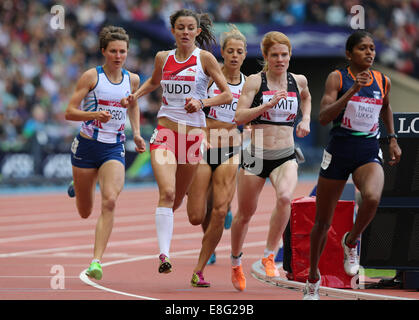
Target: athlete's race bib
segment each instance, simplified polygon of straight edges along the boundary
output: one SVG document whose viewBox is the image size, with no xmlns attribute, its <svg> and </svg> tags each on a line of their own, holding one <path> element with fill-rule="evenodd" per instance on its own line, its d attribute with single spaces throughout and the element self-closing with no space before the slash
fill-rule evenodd
<svg viewBox="0 0 419 320">
<path fill-rule="evenodd" d="M 288 123 L 286 122 L 292 123 L 297 116 L 298 106 L 298 101 L 296 92 L 288 92 L 288 96 L 286 100 L 282 99 L 273 107 L 262 114 L 260 118 L 262 120 L 273 122 L 284 123 Z M 263 104 L 269 102 L 273 97 L 276 91 L 263 91 L 262 94 Z"/>
<path fill-rule="evenodd" d="M 378 122 L 381 109 L 383 101 L 380 99 L 370 98 L 357 96 L 353 96 L 347 104 L 342 121 L 341 126 L 342 127 L 350 130 L 367 133 L 372 133 L 378 131 Z"/>
<path fill-rule="evenodd" d="M 196 91 L 196 80 L 198 69 L 196 56 L 192 56 L 188 61 L 183 64 L 176 63 L 173 56 L 169 56 L 168 60 L 164 68 L 161 84 L 163 90 L 162 97 L 162 101 L 164 105 L 175 106 L 185 106 L 185 99 L 192 96 Z"/>
<path fill-rule="evenodd" d="M 229 104 L 225 104 L 211 107 L 208 114 L 208 117 L 219 121 L 230 123 L 235 123 L 234 121 L 238 100 L 241 94 L 232 92 L 233 98 L 232 102 Z M 214 89 L 216 90 L 213 90 L 213 95 L 209 94 L 210 96 L 214 96 L 219 94 L 222 92 L 218 89 Z"/>
</svg>

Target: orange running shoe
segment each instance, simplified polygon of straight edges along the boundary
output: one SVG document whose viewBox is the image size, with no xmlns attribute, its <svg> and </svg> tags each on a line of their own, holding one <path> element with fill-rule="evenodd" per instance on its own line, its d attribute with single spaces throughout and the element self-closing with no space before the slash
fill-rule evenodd
<svg viewBox="0 0 419 320">
<path fill-rule="evenodd" d="M 265 272 L 268 277 L 275 277 L 279 276 L 279 272 L 274 261 L 274 256 L 275 255 L 271 254 L 266 258 L 262 258 L 262 263 L 265 268 Z"/>
<path fill-rule="evenodd" d="M 231 278 L 233 286 L 239 291 L 241 291 L 245 290 L 246 286 L 246 279 L 243 272 L 242 267 L 241 265 L 237 266 L 233 266 L 232 269 Z"/>
</svg>

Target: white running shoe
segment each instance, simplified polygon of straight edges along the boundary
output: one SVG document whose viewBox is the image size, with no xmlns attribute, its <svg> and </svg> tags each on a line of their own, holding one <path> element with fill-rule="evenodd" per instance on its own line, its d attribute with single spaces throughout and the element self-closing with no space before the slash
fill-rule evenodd
<svg viewBox="0 0 419 320">
<path fill-rule="evenodd" d="M 357 251 L 357 247 L 353 248 L 348 247 L 345 242 L 346 238 L 349 233 L 348 231 L 347 233 L 345 233 L 341 240 L 342 246 L 344 250 L 344 269 L 346 273 L 350 276 L 355 276 L 359 271 L 359 263 Z"/>
<path fill-rule="evenodd" d="M 306 279 L 306 284 L 303 290 L 303 295 L 304 293 L 303 300 L 320 300 L 319 293 L 319 289 L 321 281 L 321 277 L 319 273 L 319 280 L 315 283 L 311 283 L 307 280 Z"/>
</svg>

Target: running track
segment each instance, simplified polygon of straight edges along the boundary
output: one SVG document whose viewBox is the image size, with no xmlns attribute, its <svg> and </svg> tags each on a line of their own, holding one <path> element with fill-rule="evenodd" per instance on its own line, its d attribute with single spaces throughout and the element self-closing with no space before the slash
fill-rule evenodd
<svg viewBox="0 0 419 320">
<path fill-rule="evenodd" d="M 187 219 L 185 200 L 182 206 L 175 214 L 175 225 L 170 256 L 175 269 L 169 274 L 159 274 L 157 258 L 158 249 L 154 221 L 154 211 L 158 193 L 155 187 L 125 188 L 118 201 L 113 232 L 103 259 L 103 280 L 93 282 L 84 275 L 92 256 L 95 226 L 100 207 L 100 197 L 97 191 L 94 211 L 90 218 L 83 220 L 76 213 L 74 200 L 67 197 L 64 187 L 60 193 L 54 192 L 11 195 L 0 195 L 0 300 L 270 300 L 300 300 L 303 294 L 298 290 L 270 285 L 251 276 L 252 264 L 260 258 L 263 252 L 274 195 L 272 187 L 268 183 L 261 195 L 257 212 L 250 225 L 244 248 L 244 270 L 247 277 L 247 290 L 238 293 L 232 286 L 230 280 L 230 230 L 225 231 L 217 250 L 217 263 L 205 269 L 205 279 L 211 282 L 211 288 L 194 288 L 189 284 L 193 268 L 198 256 L 202 235 L 201 227 L 190 225 Z M 301 181 L 295 193 L 295 197 L 308 195 L 316 183 Z M 410 297 L 417 299 L 419 294 L 413 292 Z M 233 214 L 236 208 L 236 198 L 233 202 Z M 338 299 L 328 295 L 322 299 Z"/>
</svg>

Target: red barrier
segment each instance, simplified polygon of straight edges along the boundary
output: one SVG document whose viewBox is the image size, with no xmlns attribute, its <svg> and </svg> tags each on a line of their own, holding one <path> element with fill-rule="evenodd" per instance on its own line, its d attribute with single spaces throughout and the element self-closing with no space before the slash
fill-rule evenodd
<svg viewBox="0 0 419 320">
<path fill-rule="evenodd" d="M 341 240 L 344 234 L 352 228 L 353 223 L 355 201 L 344 201 L 340 200 L 336 207 L 335 212 L 329 232 L 326 245 L 319 262 L 319 268 L 322 278 L 321 285 L 336 288 L 351 288 L 351 277 L 346 274 L 343 267 L 343 250 L 341 244 Z M 310 233 L 314 224 L 316 208 L 315 197 L 304 197 L 293 200 L 291 207 L 291 245 L 292 257 L 291 261 L 292 269 L 295 281 L 305 282 L 308 276 L 309 266 L 310 242 Z"/>
</svg>

